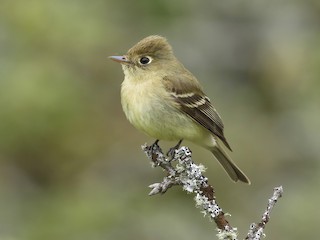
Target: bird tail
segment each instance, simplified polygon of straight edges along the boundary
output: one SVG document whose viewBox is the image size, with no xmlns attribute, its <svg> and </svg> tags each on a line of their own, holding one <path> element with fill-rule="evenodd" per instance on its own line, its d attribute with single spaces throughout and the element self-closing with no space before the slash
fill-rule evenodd
<svg viewBox="0 0 320 240">
<path fill-rule="evenodd" d="M 250 180 L 231 159 L 224 151 L 219 145 L 216 146 L 210 149 L 211 151 L 219 162 L 223 167 L 225 171 L 226 171 L 233 181 L 238 182 L 236 181 L 241 181 L 245 183 L 250 184 Z"/>
</svg>

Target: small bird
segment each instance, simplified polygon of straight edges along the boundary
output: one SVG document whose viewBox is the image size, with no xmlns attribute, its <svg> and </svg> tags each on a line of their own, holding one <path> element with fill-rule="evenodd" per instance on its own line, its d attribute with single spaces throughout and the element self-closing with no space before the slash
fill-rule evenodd
<svg viewBox="0 0 320 240">
<path fill-rule="evenodd" d="M 179 141 L 175 148 L 178 148 L 184 139 L 190 141 L 211 151 L 234 182 L 241 181 L 250 184 L 250 180 L 236 165 L 222 148 L 221 142 L 232 152 L 231 148 L 224 135 L 224 125 L 220 116 L 203 91 L 198 81 L 194 75 L 184 67 L 182 63 L 174 56 L 172 49 L 166 38 L 156 35 L 152 35 L 143 39 L 135 45 L 123 56 L 110 56 L 111 60 L 121 63 L 125 77 L 121 87 L 121 102 L 123 110 L 128 120 L 139 130 L 156 139 L 155 145 L 159 140 L 174 141 Z"/>
</svg>

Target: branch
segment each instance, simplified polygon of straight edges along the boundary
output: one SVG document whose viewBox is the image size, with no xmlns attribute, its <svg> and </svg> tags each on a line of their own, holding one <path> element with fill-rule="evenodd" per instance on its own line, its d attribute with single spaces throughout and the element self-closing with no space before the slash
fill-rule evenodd
<svg viewBox="0 0 320 240">
<path fill-rule="evenodd" d="M 258 223 L 252 223 L 250 226 L 250 228 L 246 238 L 244 239 L 249 240 L 256 240 L 261 239 L 262 236 L 264 236 L 264 232 L 263 232 L 266 225 L 269 221 L 270 217 L 270 214 L 273 208 L 280 197 L 282 197 L 283 191 L 283 187 L 281 186 L 274 188 L 273 196 L 268 200 L 268 204 L 266 209 L 262 216 L 262 220 Z"/>
<path fill-rule="evenodd" d="M 168 175 L 164 178 L 162 182 L 152 184 L 148 187 L 152 189 L 148 195 L 163 194 L 173 186 L 180 185 L 186 191 L 190 193 L 196 193 L 194 199 L 196 203 L 196 207 L 198 207 L 205 216 L 207 216 L 216 223 L 218 234 L 217 233 L 218 239 L 229 240 L 237 240 L 237 234 L 238 236 L 237 228 L 232 227 L 226 219 L 224 213 L 217 203 L 213 186 L 208 183 L 208 179 L 203 174 L 205 168 L 202 164 L 196 165 L 191 158 L 191 151 L 186 147 L 182 147 L 176 151 L 171 158 L 165 157 L 160 147 L 156 143 L 150 146 L 144 145 L 141 147 L 152 162 L 153 167 L 159 166 L 165 170 Z M 282 191 L 282 186 L 277 189 L 280 189 L 269 201 L 268 207 L 262 218 L 261 222 L 257 224 L 252 224 L 246 239 L 251 240 L 259 240 L 263 234 L 263 230 L 269 219 L 269 214 L 278 198 L 281 197 Z M 256 237 L 260 232 L 261 234 L 259 238 Z"/>
<path fill-rule="evenodd" d="M 154 167 L 160 166 L 161 167 L 168 172 L 168 174 L 161 183 L 155 183 L 148 186 L 152 189 L 149 195 L 162 194 L 166 192 L 171 187 L 177 185 L 181 185 L 184 190 L 191 193 L 195 193 L 196 207 L 200 208 L 202 213 L 206 215 L 216 223 L 218 230 L 218 235 L 219 239 L 228 239 L 237 240 L 237 229 L 232 227 L 226 219 L 224 213 L 217 203 L 214 193 L 214 188 L 208 183 L 208 179 L 201 174 L 205 171 L 204 165 L 195 165 L 191 157 L 191 151 L 186 147 L 182 147 L 176 151 L 171 160 L 165 157 L 161 149 L 156 143 L 150 146 L 144 145 L 142 147 L 148 158 L 151 159 Z M 171 163 L 177 163 L 174 165 Z"/>
</svg>

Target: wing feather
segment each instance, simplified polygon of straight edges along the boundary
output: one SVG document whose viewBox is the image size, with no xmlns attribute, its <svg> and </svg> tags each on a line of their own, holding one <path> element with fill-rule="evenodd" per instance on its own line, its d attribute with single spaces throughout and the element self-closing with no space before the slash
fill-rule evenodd
<svg viewBox="0 0 320 240">
<path fill-rule="evenodd" d="M 232 151 L 230 146 L 224 136 L 224 126 L 221 118 L 216 110 L 211 103 L 209 98 L 204 94 L 200 87 L 198 82 L 194 78 L 190 79 L 189 74 L 185 80 L 181 79 L 174 79 L 167 76 L 164 79 L 166 88 L 170 93 L 173 98 L 178 105 L 179 110 L 185 113 L 195 121 L 201 125 L 219 138 L 224 143 L 226 147 Z"/>
</svg>

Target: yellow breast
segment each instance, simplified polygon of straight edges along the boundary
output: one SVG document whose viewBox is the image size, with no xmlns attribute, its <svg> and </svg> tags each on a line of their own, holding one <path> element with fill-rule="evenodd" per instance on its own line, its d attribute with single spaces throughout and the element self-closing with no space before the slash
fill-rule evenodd
<svg viewBox="0 0 320 240">
<path fill-rule="evenodd" d="M 198 124 L 197 124 L 189 117 L 179 111 L 169 93 L 165 91 L 164 87 L 153 79 L 146 81 L 135 82 L 130 79 L 126 78 L 122 84 L 121 93 L 121 101 L 124 112 L 129 121 L 139 130 L 154 138 L 162 140 L 174 140 L 187 139 L 193 141 L 203 138 L 204 135 L 208 135 L 208 131 Z"/>
</svg>

